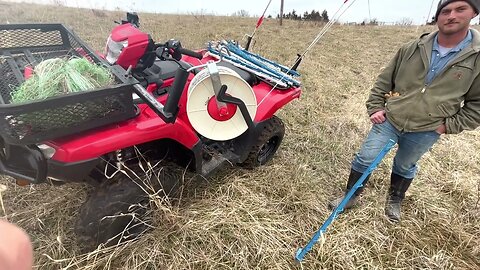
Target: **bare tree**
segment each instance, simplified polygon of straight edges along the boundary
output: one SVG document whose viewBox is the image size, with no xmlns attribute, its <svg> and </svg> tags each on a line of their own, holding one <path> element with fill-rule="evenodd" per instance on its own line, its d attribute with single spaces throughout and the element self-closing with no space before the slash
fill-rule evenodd
<svg viewBox="0 0 480 270">
<path fill-rule="evenodd" d="M 413 20 L 411 18 L 405 17 L 395 22 L 395 25 L 406 26 L 411 26 L 413 24 Z"/>
<path fill-rule="evenodd" d="M 232 14 L 232 16 L 237 17 L 250 17 L 249 13 L 248 12 L 248 11 L 242 9 L 242 10 L 237 11 Z"/>
<path fill-rule="evenodd" d="M 57 6 L 66 6 L 66 1 L 64 0 L 54 0 L 53 3 Z"/>
</svg>

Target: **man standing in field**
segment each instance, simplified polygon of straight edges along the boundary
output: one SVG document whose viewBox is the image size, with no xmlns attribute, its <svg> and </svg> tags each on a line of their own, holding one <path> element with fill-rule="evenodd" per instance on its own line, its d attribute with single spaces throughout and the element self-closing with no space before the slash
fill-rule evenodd
<svg viewBox="0 0 480 270">
<path fill-rule="evenodd" d="M 355 155 L 345 191 L 348 192 L 390 139 L 398 143 L 398 149 L 395 155 L 391 176 L 391 183 L 386 202 L 385 213 L 390 220 L 396 222 L 400 221 L 401 203 L 417 171 L 417 162 L 435 143 L 442 134 L 456 134 L 466 130 L 472 130 L 480 126 L 480 32 L 470 28 L 470 21 L 479 14 L 480 0 L 440 0 L 435 17 L 438 31 L 423 36 L 402 46 L 386 68 L 382 71 L 372 89 L 366 105 L 373 126 L 359 152 Z M 364 188 L 359 188 L 345 208 L 350 208 L 358 203 L 358 197 Z M 343 198 L 343 196 L 328 203 L 331 208 L 338 206 Z"/>
</svg>

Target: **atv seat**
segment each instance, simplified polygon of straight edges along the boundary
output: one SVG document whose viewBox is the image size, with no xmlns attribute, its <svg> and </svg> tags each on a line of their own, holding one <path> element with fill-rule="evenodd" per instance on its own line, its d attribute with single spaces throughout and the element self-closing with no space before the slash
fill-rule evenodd
<svg viewBox="0 0 480 270">
<path fill-rule="evenodd" d="M 176 72 L 178 68 L 179 67 L 177 63 L 172 61 L 164 61 L 157 59 L 151 67 L 144 70 L 143 72 L 148 76 L 158 76 L 159 79 L 164 80 L 175 77 Z M 183 61 L 179 61 L 183 68 L 187 69 L 191 67 L 192 67 L 192 65 L 188 63 Z"/>
<path fill-rule="evenodd" d="M 145 69 L 143 72 L 148 76 L 157 76 L 159 79 L 164 80 L 174 77 L 176 72 L 178 68 L 178 64 L 172 61 L 166 61 L 156 60 L 154 64 L 149 68 Z M 235 66 L 227 62 L 222 61 L 218 63 L 219 66 L 223 66 L 231 69 L 234 71 L 244 80 L 251 86 L 258 84 L 258 80 L 256 76 L 249 72 Z M 192 67 L 188 62 L 179 61 L 185 69 Z"/>
</svg>

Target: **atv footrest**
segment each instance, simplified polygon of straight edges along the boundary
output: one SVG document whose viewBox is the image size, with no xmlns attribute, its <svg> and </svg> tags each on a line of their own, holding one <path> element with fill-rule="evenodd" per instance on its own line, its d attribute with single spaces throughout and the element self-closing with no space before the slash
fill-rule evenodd
<svg viewBox="0 0 480 270">
<path fill-rule="evenodd" d="M 208 160 L 202 160 L 202 170 L 201 174 L 205 177 L 211 174 L 221 167 L 226 163 L 230 164 L 235 163 L 237 159 L 238 161 L 239 156 L 230 151 L 225 151 L 227 152 L 221 153 L 217 152 L 210 155 L 210 159 Z"/>
</svg>

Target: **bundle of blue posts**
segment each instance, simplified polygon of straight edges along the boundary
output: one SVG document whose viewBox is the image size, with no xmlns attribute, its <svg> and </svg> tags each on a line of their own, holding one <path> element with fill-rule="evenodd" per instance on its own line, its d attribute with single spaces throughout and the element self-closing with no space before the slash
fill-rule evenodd
<svg viewBox="0 0 480 270">
<path fill-rule="evenodd" d="M 301 76 L 297 71 L 277 63 L 276 62 L 265 58 L 257 54 L 248 51 L 240 47 L 239 45 L 232 41 L 221 41 L 219 42 L 210 42 L 208 45 L 208 51 L 212 56 L 223 60 L 245 70 L 249 71 L 266 80 L 282 87 L 298 87 L 302 84 L 297 80 L 293 78 Z"/>
</svg>

